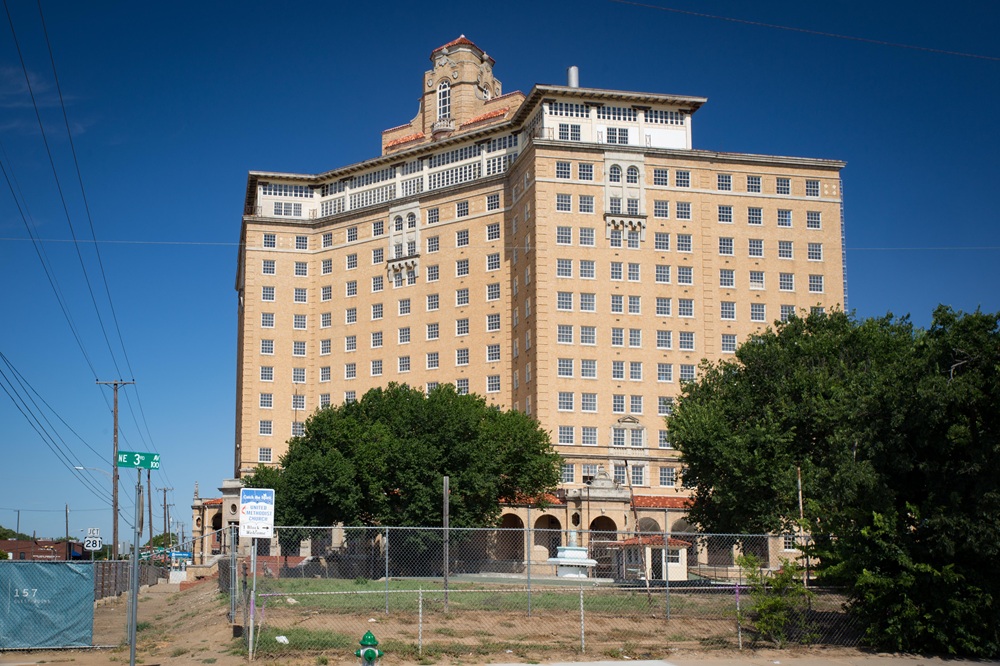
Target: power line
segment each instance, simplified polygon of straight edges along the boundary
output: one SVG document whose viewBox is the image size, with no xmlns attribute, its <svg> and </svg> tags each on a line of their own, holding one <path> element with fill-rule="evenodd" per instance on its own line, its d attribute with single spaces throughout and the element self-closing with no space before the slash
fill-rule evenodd
<svg viewBox="0 0 1000 666">
<path fill-rule="evenodd" d="M 686 15 L 754 26 L 846 40 L 905 49 L 998 62 L 1000 62 L 1000 57 L 941 49 L 854 36 L 764 22 L 710 14 L 637 2 L 633 0 L 610 0 L 616 3 Z"/>
</svg>

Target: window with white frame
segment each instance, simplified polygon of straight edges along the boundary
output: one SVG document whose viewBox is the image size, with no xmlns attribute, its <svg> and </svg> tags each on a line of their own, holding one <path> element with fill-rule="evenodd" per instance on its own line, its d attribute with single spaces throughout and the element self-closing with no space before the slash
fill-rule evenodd
<svg viewBox="0 0 1000 666">
<path fill-rule="evenodd" d="M 487 271 L 495 271 L 500 269 L 500 253 L 491 253 L 487 255 L 487 265 L 486 267 Z"/>
<path fill-rule="evenodd" d="M 295 236 L 295 250 L 308 250 L 308 236 L 300 235 Z M 351 240 L 349 236 L 348 240 Z"/>
<path fill-rule="evenodd" d="M 610 311 L 613 313 L 624 313 L 624 296 L 620 294 L 612 294 L 611 297 Z"/>
<path fill-rule="evenodd" d="M 686 188 L 690 187 L 691 179 L 690 172 L 685 170 L 681 171 L 675 171 L 675 186 L 681 188 Z"/>
<path fill-rule="evenodd" d="M 464 366 L 469 364 L 470 355 L 468 348 L 461 348 L 456 350 L 456 366 Z"/>
<path fill-rule="evenodd" d="M 263 286 L 262 289 L 261 300 L 270 302 L 275 300 L 275 287 L 271 286 Z"/>
<path fill-rule="evenodd" d="M 353 362 L 345 364 L 345 379 L 351 380 L 357 378 L 357 364 Z"/>
<path fill-rule="evenodd" d="M 437 120 L 449 119 L 451 116 L 451 104 L 450 83 L 446 80 L 442 80 L 438 86 L 437 91 Z"/>
<path fill-rule="evenodd" d="M 676 469 L 673 467 L 660 467 L 659 472 L 660 478 L 659 485 L 663 487 L 674 487 L 676 484 Z"/>
<path fill-rule="evenodd" d="M 659 186 L 669 186 L 669 170 L 667 169 L 654 168 L 653 173 L 653 184 Z"/>
<path fill-rule="evenodd" d="M 432 265 L 427 267 L 426 273 L 428 282 L 433 282 L 439 280 L 439 265 Z"/>
<path fill-rule="evenodd" d="M 292 409 L 296 411 L 300 411 L 305 410 L 305 396 L 300 394 L 294 394 L 292 397 Z"/>
<path fill-rule="evenodd" d="M 332 259 L 324 259 L 321 264 L 321 271 L 323 275 L 327 275 L 332 273 Z"/>
<path fill-rule="evenodd" d="M 487 331 L 492 332 L 499 331 L 501 327 L 501 315 L 498 313 L 491 313 L 487 315 Z"/>
<path fill-rule="evenodd" d="M 618 360 L 612 360 L 612 379 L 617 380 L 623 380 L 625 375 L 625 362 Z"/>
<path fill-rule="evenodd" d="M 500 283 L 492 283 L 487 285 L 486 290 L 486 301 L 492 301 L 499 300 L 500 296 Z"/>
<path fill-rule="evenodd" d="M 629 328 L 629 347 L 636 348 L 640 348 L 642 345 L 642 329 L 638 328 Z"/>
<path fill-rule="evenodd" d="M 579 260 L 579 277 L 582 279 L 594 279 L 596 275 L 595 260 Z"/>
<path fill-rule="evenodd" d="M 690 266 L 678 266 L 677 271 L 677 283 L 681 285 L 693 285 L 693 268 Z"/>
<path fill-rule="evenodd" d="M 779 273 L 779 290 L 784 291 L 794 291 L 794 273 Z"/>
<path fill-rule="evenodd" d="M 437 369 L 439 366 L 439 352 L 428 352 L 426 355 L 426 362 L 425 364 L 427 369 Z"/>
<path fill-rule="evenodd" d="M 777 210 L 777 227 L 784 227 L 788 228 L 792 227 L 792 210 Z"/>
<path fill-rule="evenodd" d="M 805 180 L 805 190 L 806 196 L 811 197 L 820 197 L 820 181 L 816 180 Z"/>
<path fill-rule="evenodd" d="M 468 395 L 469 391 L 469 378 L 460 378 L 462 379 L 457 379 L 455 383 L 456 387 L 456 392 L 460 395 Z"/>
<path fill-rule="evenodd" d="M 655 232 L 654 237 L 654 249 L 661 251 L 670 251 L 670 234 L 663 232 Z"/>
<path fill-rule="evenodd" d="M 572 195 L 565 193 L 556 193 L 556 211 L 561 212 L 572 212 Z"/>
<path fill-rule="evenodd" d="M 273 355 L 274 351 L 274 340 L 270 339 L 261 339 L 260 354 Z"/>
<path fill-rule="evenodd" d="M 638 184 L 639 180 L 639 172 L 637 167 L 633 166 L 629 166 L 626 172 L 626 182 L 629 184 Z"/>
<path fill-rule="evenodd" d="M 786 304 L 780 306 L 780 317 L 782 322 L 788 321 L 791 317 L 795 316 L 795 306 Z"/>
<path fill-rule="evenodd" d="M 331 339 L 321 339 L 320 342 L 320 355 L 329 355 L 331 352 Z"/>
<path fill-rule="evenodd" d="M 263 260 L 262 265 L 262 274 L 269 275 L 274 275 L 276 272 L 275 264 L 275 260 Z"/>
<path fill-rule="evenodd" d="M 578 236 L 580 245 L 592 247 L 595 245 L 595 230 L 592 228 L 580 228 Z"/>
<path fill-rule="evenodd" d="M 717 189 L 721 191 L 732 191 L 732 174 L 717 174 Z"/>
<path fill-rule="evenodd" d="M 273 425 L 271 420 L 260 420 L 259 423 L 259 435 L 264 436 L 271 436 L 273 432 Z M 258 455 L 262 455 L 265 449 L 261 449 L 260 454 Z M 268 456 L 270 456 L 270 449 L 266 449 L 268 452 Z"/>
<path fill-rule="evenodd" d="M 306 341 L 293 341 L 293 356 L 298 356 L 302 357 L 306 356 Z"/>
<path fill-rule="evenodd" d="M 786 178 L 778 177 L 776 180 L 776 193 L 780 195 L 786 195 L 790 194 L 790 179 Z"/>
<path fill-rule="evenodd" d="M 561 258 L 557 258 L 557 269 L 556 276 L 560 278 L 573 278 L 572 259 Z"/>
<path fill-rule="evenodd" d="M 292 373 L 292 383 L 305 383 L 306 379 L 306 368 L 293 368 Z"/>
<path fill-rule="evenodd" d="M 658 297 L 656 299 L 656 316 L 671 316 L 672 299 L 669 297 Z"/>
<path fill-rule="evenodd" d="M 628 313 L 636 315 L 641 314 L 641 296 L 637 295 L 628 295 Z"/>
<path fill-rule="evenodd" d="M 658 410 L 657 412 L 659 416 L 670 416 L 673 412 L 674 398 L 667 396 L 658 396 Z"/>
<path fill-rule="evenodd" d="M 559 411 L 573 411 L 574 407 L 574 392 L 558 392 L 558 400 L 557 407 Z"/>
<path fill-rule="evenodd" d="M 637 262 L 629 262 L 627 268 L 627 278 L 629 281 L 633 281 L 637 282 L 640 281 L 640 264 Z"/>
<path fill-rule="evenodd" d="M 669 201 L 661 200 L 654 200 L 654 218 L 666 219 L 669 218 Z"/>
<path fill-rule="evenodd" d="M 307 327 L 307 316 L 303 314 L 297 314 L 293 316 L 293 328 L 297 330 L 305 330 Z"/>
<path fill-rule="evenodd" d="M 273 407 L 273 393 L 259 393 L 259 408 L 269 409 Z"/>
<path fill-rule="evenodd" d="M 610 267 L 610 280 L 623 280 L 623 262 L 611 262 Z"/>
<path fill-rule="evenodd" d="M 400 299 L 398 302 L 398 315 L 402 316 L 405 315 L 409 315 L 411 311 L 411 300 L 408 298 L 404 299 Z"/>
<path fill-rule="evenodd" d="M 581 393 L 581 411 L 590 413 L 597 412 L 597 393 Z"/>
<path fill-rule="evenodd" d="M 611 338 L 611 342 L 612 346 L 620 347 L 624 345 L 624 328 L 618 327 L 613 327 L 611 330 L 612 333 Z"/>
<path fill-rule="evenodd" d="M 664 330 L 657 330 L 657 349 L 672 349 L 672 331 Z"/>
<path fill-rule="evenodd" d="M 573 344 L 573 326 L 569 325 L 559 324 L 557 327 L 557 342 L 563 344 Z"/>
<path fill-rule="evenodd" d="M 657 382 L 673 382 L 673 365 L 668 363 L 657 363 Z"/>
<path fill-rule="evenodd" d="M 692 219 L 692 210 L 690 202 L 676 202 L 676 217 L 680 220 L 688 220 Z"/>
<path fill-rule="evenodd" d="M 609 197 L 609 212 L 613 214 L 621 214 L 622 209 L 620 197 Z M 618 245 L 620 247 L 620 240 Z"/>
<path fill-rule="evenodd" d="M 593 172 L 593 165 L 589 163 L 578 163 L 578 180 L 591 181 L 594 179 Z"/>
<path fill-rule="evenodd" d="M 581 141 L 581 126 L 578 124 L 574 124 L 560 123 L 558 126 L 558 134 L 559 140 L 570 141 Z"/>
<path fill-rule="evenodd" d="M 824 276 L 822 275 L 811 274 L 809 277 L 809 289 L 810 293 L 823 293 L 824 289 Z"/>
<path fill-rule="evenodd" d="M 272 233 L 264 233 L 263 236 L 263 247 L 268 248 L 276 248 L 276 235 Z"/>
<path fill-rule="evenodd" d="M 821 243 L 808 243 L 807 250 L 807 258 L 811 261 L 823 261 L 823 248 Z"/>
<path fill-rule="evenodd" d="M 439 323 L 430 323 L 426 325 L 426 340 L 435 340 L 439 338 Z"/>
<path fill-rule="evenodd" d="M 758 322 L 766 322 L 766 304 L 762 303 L 750 303 L 750 315 L 751 321 Z"/>
<path fill-rule="evenodd" d="M 462 318 L 457 320 L 456 321 L 456 336 L 463 336 L 469 334 L 469 318 Z"/>
<path fill-rule="evenodd" d="M 439 294 L 428 294 L 426 297 L 426 307 L 427 311 L 433 311 L 439 309 L 440 302 Z"/>
<path fill-rule="evenodd" d="M 806 215 L 807 215 L 806 223 L 807 229 L 820 229 L 822 225 L 822 221 L 821 212 L 817 211 L 808 211 Z"/>
<path fill-rule="evenodd" d="M 410 355 L 405 355 L 398 357 L 398 372 L 402 373 L 410 371 Z"/>
<path fill-rule="evenodd" d="M 692 364 L 680 364 L 680 381 L 685 382 L 694 381 L 696 374 L 696 366 Z"/>
<path fill-rule="evenodd" d="M 496 393 L 501 390 L 501 386 L 500 375 L 487 375 L 486 388 L 487 393 Z"/>
<path fill-rule="evenodd" d="M 633 464 L 631 467 L 631 484 L 634 486 L 641 486 L 645 485 L 645 466 Z"/>
<path fill-rule="evenodd" d="M 747 192 L 754 193 L 761 193 L 761 177 L 757 176 L 747 175 Z"/>
<path fill-rule="evenodd" d="M 622 394 L 614 394 L 612 397 L 612 412 L 618 414 L 625 412 L 625 396 Z M 612 444 L 618 446 L 624 446 L 624 429 L 615 428 L 613 437 Z M 621 431 L 621 437 L 620 444 L 617 435 L 617 431 Z"/>
<path fill-rule="evenodd" d="M 398 328 L 397 335 L 398 344 L 408 344 L 411 339 L 411 330 L 409 326 Z"/>
<path fill-rule="evenodd" d="M 580 326 L 580 345 L 596 345 L 596 326 Z"/>
<path fill-rule="evenodd" d="M 580 375 L 582 378 L 593 379 L 597 378 L 597 366 L 596 359 L 582 359 L 580 362 Z"/>
<path fill-rule="evenodd" d="M 469 232 L 466 228 L 466 230 L 461 230 L 456 232 L 456 247 L 464 247 L 469 245 Z"/>
<path fill-rule="evenodd" d="M 629 379 L 632 381 L 642 381 L 642 362 L 638 361 L 631 361 L 629 364 Z"/>
<path fill-rule="evenodd" d="M 684 253 L 692 253 L 692 236 L 689 234 L 677 234 L 677 251 Z"/>
<path fill-rule="evenodd" d="M 294 267 L 294 275 L 298 277 L 308 276 L 308 262 L 295 262 Z"/>
<path fill-rule="evenodd" d="M 631 414 L 643 414 L 643 395 L 630 395 L 629 410 Z M 632 433 L 633 442 L 635 440 L 635 436 L 638 432 L 641 436 L 641 431 L 633 430 Z"/>
<path fill-rule="evenodd" d="M 580 195 L 578 198 L 578 208 L 580 213 L 585 214 L 593 214 L 595 209 L 594 202 L 594 195 Z"/>
<path fill-rule="evenodd" d="M 655 267 L 655 279 L 656 283 L 665 284 L 669 284 L 671 281 L 671 266 L 657 264 Z"/>
<path fill-rule="evenodd" d="M 560 245 L 568 245 L 572 244 L 572 227 L 566 226 L 557 226 L 556 231 L 556 243 Z"/>
<path fill-rule="evenodd" d="M 383 365 L 382 360 L 372 360 L 370 364 L 370 372 L 371 376 L 381 376 L 383 371 Z"/>
<path fill-rule="evenodd" d="M 562 445 L 572 445 L 574 441 L 575 430 L 574 426 L 558 426 L 558 443 Z"/>
<path fill-rule="evenodd" d="M 748 255 L 751 257 L 764 257 L 763 244 L 763 239 L 748 239 Z"/>
<path fill-rule="evenodd" d="M 724 353 L 735 353 L 737 344 L 737 338 L 735 334 L 721 334 L 721 351 Z"/>
<path fill-rule="evenodd" d="M 383 345 L 383 333 L 380 331 L 376 331 L 371 333 L 370 337 L 371 343 L 371 348 L 381 348 Z"/>
<path fill-rule="evenodd" d="M 732 301 L 720 301 L 720 320 L 736 320 L 736 304 Z"/>
<path fill-rule="evenodd" d="M 734 243 L 733 238 L 729 237 L 719 237 L 719 255 L 725 255 L 730 256 L 734 254 Z"/>
<path fill-rule="evenodd" d="M 572 311 L 573 307 L 573 292 L 557 292 L 557 310 L 568 311 Z"/>
<path fill-rule="evenodd" d="M 695 347 L 695 333 L 690 331 L 681 331 L 678 336 L 679 340 L 679 349 L 683 351 L 694 351 Z"/>
<path fill-rule="evenodd" d="M 555 176 L 559 179 L 570 179 L 572 175 L 571 166 L 571 162 L 557 161 L 555 165 Z"/>
<path fill-rule="evenodd" d="M 463 277 L 469 275 L 469 258 L 457 260 L 456 263 L 456 277 Z"/>
<path fill-rule="evenodd" d="M 778 257 L 781 259 L 793 259 L 793 241 L 778 241 Z"/>
<path fill-rule="evenodd" d="M 720 269 L 719 276 L 719 286 L 725 288 L 733 288 L 735 285 L 735 271 L 732 269 Z"/>
<path fill-rule="evenodd" d="M 694 317 L 694 299 L 682 299 L 684 298 L 678 300 L 678 316 L 683 317 Z"/>
</svg>

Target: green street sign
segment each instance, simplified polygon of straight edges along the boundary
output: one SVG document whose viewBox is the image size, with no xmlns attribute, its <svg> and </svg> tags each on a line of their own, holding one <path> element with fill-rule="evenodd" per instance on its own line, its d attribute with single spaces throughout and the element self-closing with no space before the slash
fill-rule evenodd
<svg viewBox="0 0 1000 666">
<path fill-rule="evenodd" d="M 117 467 L 122 468 L 140 468 L 154 470 L 160 469 L 160 454 L 156 453 L 139 452 L 119 451 L 117 458 Z"/>
</svg>

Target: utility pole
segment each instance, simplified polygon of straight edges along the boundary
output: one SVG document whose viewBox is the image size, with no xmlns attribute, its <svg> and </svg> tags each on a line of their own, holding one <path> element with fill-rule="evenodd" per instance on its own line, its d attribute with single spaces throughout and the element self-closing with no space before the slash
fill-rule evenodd
<svg viewBox="0 0 1000 666">
<path fill-rule="evenodd" d="M 113 439 L 112 475 L 113 487 L 113 530 L 112 559 L 118 560 L 118 518 L 119 508 L 118 491 L 119 479 L 117 463 L 118 453 L 118 392 L 119 386 L 136 383 L 132 381 L 115 380 L 117 381 L 97 381 L 97 385 L 111 385 L 113 389 L 113 418 L 114 422 Z"/>
<path fill-rule="evenodd" d="M 151 470 L 147 470 L 147 486 L 149 526 L 149 537 L 150 559 L 150 563 L 152 563 L 153 547 L 153 512 L 151 478 Z"/>
<path fill-rule="evenodd" d="M 65 506 L 65 523 L 66 541 L 68 545 L 69 539 L 69 508 L 68 503 Z"/>
<path fill-rule="evenodd" d="M 165 544 L 170 542 L 168 529 L 169 525 L 168 520 L 168 515 L 167 492 L 173 490 L 173 488 L 158 488 L 157 490 L 163 492 L 163 529 Z M 167 551 L 169 554 L 169 546 Z"/>
</svg>

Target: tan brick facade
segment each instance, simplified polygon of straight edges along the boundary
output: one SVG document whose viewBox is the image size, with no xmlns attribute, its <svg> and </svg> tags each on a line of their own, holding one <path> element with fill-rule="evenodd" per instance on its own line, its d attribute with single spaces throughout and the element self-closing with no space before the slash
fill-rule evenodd
<svg viewBox="0 0 1000 666">
<path fill-rule="evenodd" d="M 451 382 L 500 406 L 528 412 L 547 430 L 566 464 L 559 508 L 542 515 L 564 526 L 586 527 L 607 516 L 603 529 L 626 527 L 632 496 L 650 498 L 638 513 L 669 529 L 668 509 L 683 516 L 682 464 L 665 433 L 664 415 L 699 362 L 724 358 L 747 337 L 792 311 L 839 307 L 844 302 L 839 171 L 844 163 L 828 160 L 710 152 L 692 148 L 692 117 L 704 98 L 552 86 L 504 96 L 492 75 L 493 61 L 464 37 L 431 53 L 434 67 L 423 75 L 421 109 L 411 123 L 383 132 L 383 155 L 362 164 L 316 175 L 252 172 L 249 176 L 237 280 L 240 295 L 235 468 L 237 478 L 262 462 L 277 463 L 295 429 L 318 407 L 360 397 L 369 388 L 396 382 L 422 387 Z M 590 514 L 589 482 L 605 473 L 624 492 L 606 500 L 617 510 Z M 450 89 L 450 116 L 439 118 L 441 81 Z"/>
</svg>

